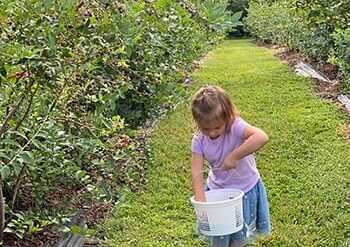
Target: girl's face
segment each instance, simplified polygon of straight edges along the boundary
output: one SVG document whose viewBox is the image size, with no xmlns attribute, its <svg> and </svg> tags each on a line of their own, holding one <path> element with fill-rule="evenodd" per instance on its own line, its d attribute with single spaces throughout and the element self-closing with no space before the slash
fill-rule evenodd
<svg viewBox="0 0 350 247">
<path fill-rule="evenodd" d="M 211 139 L 215 139 L 225 132 L 226 127 L 226 123 L 223 119 L 218 121 L 214 121 L 204 124 L 206 125 L 199 126 L 200 131 L 205 135 L 211 138 Z"/>
</svg>

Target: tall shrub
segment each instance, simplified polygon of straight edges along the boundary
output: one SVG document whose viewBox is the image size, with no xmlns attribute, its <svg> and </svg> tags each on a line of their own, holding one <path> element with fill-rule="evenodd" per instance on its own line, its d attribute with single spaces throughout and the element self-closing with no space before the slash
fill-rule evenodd
<svg viewBox="0 0 350 247">
<path fill-rule="evenodd" d="M 38 1 L 22 1 L 2 0 L 0 4 L 0 193 L 0 242 L 4 232 L 13 234 L 19 237 L 41 230 L 48 225 L 60 223 L 59 219 L 70 213 L 73 201 L 68 193 L 58 207 L 55 195 L 61 191 L 70 191 L 92 200 L 97 198 L 109 200 L 113 191 L 123 184 L 135 189 L 143 180 L 145 154 L 140 151 L 140 144 L 137 138 L 140 125 L 163 111 L 167 105 L 175 103 L 184 93 L 183 79 L 192 62 L 202 56 L 207 49 L 223 37 L 225 31 L 209 27 L 205 19 L 194 16 L 180 3 L 168 0 L 146 1 L 56 1 L 52 0 Z M 219 13 L 223 20 L 227 20 L 225 13 Z"/>
<path fill-rule="evenodd" d="M 348 62 L 343 54 L 347 54 L 350 48 L 343 45 L 347 43 L 347 38 L 344 34 L 346 27 L 347 29 L 350 10 L 350 6 L 346 0 L 329 1 L 323 0 L 306 1 L 284 0 L 272 0 L 268 1 L 252 0 L 249 3 L 248 15 L 245 21 L 248 28 L 253 35 L 260 39 L 273 42 L 292 49 L 301 51 L 306 54 L 309 58 L 317 61 L 321 63 L 332 62 L 340 67 L 344 76 L 346 84 L 348 80 L 348 69 L 346 65 Z"/>
</svg>

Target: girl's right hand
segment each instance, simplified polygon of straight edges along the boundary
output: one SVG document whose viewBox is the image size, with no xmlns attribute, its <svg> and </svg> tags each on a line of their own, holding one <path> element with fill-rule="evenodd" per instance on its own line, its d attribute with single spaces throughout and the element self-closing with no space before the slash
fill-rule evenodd
<svg viewBox="0 0 350 247">
<path fill-rule="evenodd" d="M 204 192 L 203 195 L 194 196 L 194 200 L 197 202 L 206 202 L 207 201 L 207 197 L 206 199 Z"/>
<path fill-rule="evenodd" d="M 202 202 L 206 202 L 207 201 L 206 198 L 204 191 L 203 193 L 198 193 L 198 195 L 195 195 L 194 199 L 196 200 L 194 201 Z"/>
<path fill-rule="evenodd" d="M 224 160 L 222 165 L 222 169 L 225 171 L 232 169 L 235 169 L 237 167 L 239 160 L 235 155 L 234 152 L 231 152 Z"/>
</svg>

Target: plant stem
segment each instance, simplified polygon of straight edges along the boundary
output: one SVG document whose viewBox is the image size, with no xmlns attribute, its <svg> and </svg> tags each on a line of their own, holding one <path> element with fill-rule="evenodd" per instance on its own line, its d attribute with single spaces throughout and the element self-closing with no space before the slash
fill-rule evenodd
<svg viewBox="0 0 350 247">
<path fill-rule="evenodd" d="M 30 91 L 33 84 L 33 82 L 31 82 L 28 86 L 25 91 L 20 97 L 17 101 L 14 106 L 11 110 L 7 115 L 3 123 L 1 124 L 0 129 L 0 139 L 2 136 L 6 131 L 6 130 L 8 123 L 14 115 L 20 106 L 23 102 L 24 99 L 28 93 Z"/>
<path fill-rule="evenodd" d="M 5 221 L 5 204 L 3 194 L 3 182 L 1 176 L 0 177 L 0 245 L 2 245 L 3 237 L 3 233 Z"/>
</svg>

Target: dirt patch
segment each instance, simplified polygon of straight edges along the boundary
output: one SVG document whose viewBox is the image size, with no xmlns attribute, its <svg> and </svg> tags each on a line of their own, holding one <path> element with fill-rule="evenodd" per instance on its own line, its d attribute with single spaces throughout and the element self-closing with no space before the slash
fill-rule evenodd
<svg viewBox="0 0 350 247">
<path fill-rule="evenodd" d="M 8 235 L 7 236 L 4 240 L 3 246 L 8 247 L 37 247 L 52 246 L 56 243 L 60 236 L 60 233 L 55 232 L 49 229 L 45 229 L 41 231 L 40 231 L 22 239 L 19 239 L 14 236 Z"/>
<path fill-rule="evenodd" d="M 290 51 L 285 48 L 282 48 L 278 46 L 273 44 L 260 42 L 256 42 L 257 45 L 265 47 L 273 51 L 276 56 L 286 63 L 294 70 L 295 66 L 300 62 L 303 61 L 309 64 L 322 75 L 327 78 L 331 81 L 331 83 L 327 83 L 317 79 L 314 79 L 315 83 L 315 92 L 323 98 L 331 99 L 337 102 L 337 98 L 340 94 L 340 91 L 342 79 L 339 75 L 338 67 L 332 64 L 327 63 L 321 64 L 314 60 L 312 60 L 304 55 L 303 53 L 295 51 Z"/>
<path fill-rule="evenodd" d="M 92 166 L 87 167 L 86 170 L 92 180 L 98 183 L 101 178 L 108 180 L 115 179 L 116 181 L 110 184 L 110 188 L 111 198 L 107 201 L 91 198 L 86 195 L 86 187 L 73 185 L 71 187 L 63 185 L 57 185 L 55 189 L 49 193 L 45 201 L 48 208 L 54 208 L 61 204 L 66 206 L 64 208 L 69 208 L 69 212 L 77 212 L 73 218 L 81 217 L 78 224 L 84 220 L 88 228 L 100 231 L 99 226 L 104 222 L 105 218 L 111 211 L 119 198 L 118 191 L 118 187 L 116 183 L 125 185 L 133 191 L 139 191 L 147 181 L 145 176 L 147 167 L 146 162 L 147 153 L 146 144 L 148 140 L 148 134 L 152 131 L 144 129 L 144 133 L 133 139 L 126 137 L 119 142 L 116 142 L 116 149 L 128 146 L 132 142 L 136 145 L 133 156 L 126 160 L 120 160 L 120 163 L 115 164 L 121 172 L 127 173 L 128 166 L 132 166 L 134 171 L 139 172 L 139 177 L 136 179 L 119 177 L 117 178 L 108 176 L 111 174 L 98 174 L 100 171 Z M 58 242 L 62 242 L 60 239 L 62 234 L 58 232 L 57 227 L 51 225 L 38 232 L 29 236 L 25 236 L 21 239 L 14 234 L 8 233 L 4 234 L 4 241 L 3 246 L 10 247 L 48 247 L 55 246 Z M 29 186 L 23 186 L 21 190 L 21 198 L 15 206 L 15 212 L 22 211 L 29 211 L 31 207 L 34 207 L 33 196 L 32 197 L 33 189 Z M 84 246 L 98 246 L 97 242 L 100 241 L 94 236 L 90 237 L 84 236 Z M 28 180 L 25 184 L 30 184 Z"/>
<path fill-rule="evenodd" d="M 29 236 L 20 239 L 14 235 L 10 234 L 5 235 L 3 246 L 8 247 L 48 247 L 55 246 L 59 241 L 61 237 L 61 233 L 47 227 L 44 229 Z M 102 223 L 105 218 L 105 216 L 109 214 L 113 208 L 114 204 L 110 203 L 96 201 L 92 203 L 92 204 L 89 208 L 84 210 L 84 213 L 87 226 L 94 229 L 97 225 Z M 87 244 L 86 246 L 99 246 L 95 244 L 98 241 L 93 241 L 94 243 Z M 86 243 L 93 240 L 87 238 Z M 76 205 L 77 210 L 80 208 Z"/>
<path fill-rule="evenodd" d="M 315 91 L 320 97 L 330 99 L 337 101 L 337 97 L 340 93 L 341 79 L 338 75 L 338 70 L 337 66 L 328 63 L 322 65 L 316 62 L 305 57 L 302 53 L 293 51 L 288 51 L 284 49 L 275 49 L 275 55 L 287 63 L 290 67 L 294 69 L 299 62 L 304 61 L 311 65 L 311 66 L 323 76 L 331 81 L 331 83 L 327 83 L 318 79 L 314 79 L 315 83 Z"/>
</svg>

